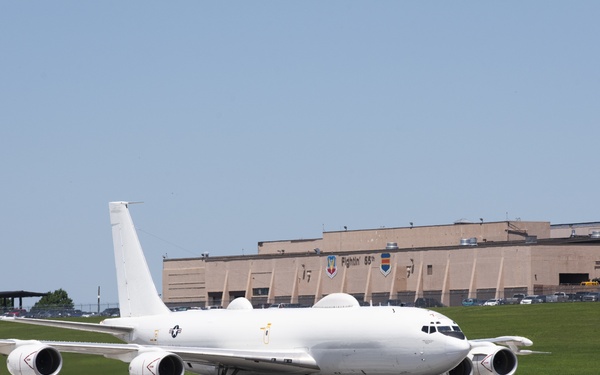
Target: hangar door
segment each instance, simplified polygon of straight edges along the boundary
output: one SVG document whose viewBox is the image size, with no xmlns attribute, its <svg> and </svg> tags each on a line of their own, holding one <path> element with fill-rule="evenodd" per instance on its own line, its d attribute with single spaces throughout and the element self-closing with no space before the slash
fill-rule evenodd
<svg viewBox="0 0 600 375">
<path fill-rule="evenodd" d="M 587 273 L 560 273 L 559 276 L 559 284 L 563 285 L 564 284 L 579 284 L 583 281 L 587 281 L 591 279 L 589 279 L 589 274 Z"/>
</svg>

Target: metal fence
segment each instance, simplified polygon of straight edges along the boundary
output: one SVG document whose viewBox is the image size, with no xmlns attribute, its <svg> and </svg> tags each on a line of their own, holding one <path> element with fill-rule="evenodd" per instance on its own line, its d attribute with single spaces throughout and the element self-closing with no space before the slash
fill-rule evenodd
<svg viewBox="0 0 600 375">
<path fill-rule="evenodd" d="M 502 293 L 497 294 L 495 288 L 481 289 L 471 293 L 467 289 L 457 290 L 452 290 L 446 293 L 439 290 L 425 291 L 419 294 L 413 291 L 398 292 L 394 294 L 384 293 L 374 293 L 368 297 L 360 293 L 353 296 L 363 305 L 396 305 L 426 307 L 461 306 L 466 299 L 475 299 L 474 304 L 483 304 L 486 300 L 501 299 L 505 303 L 519 303 L 520 299 L 513 296 L 520 295 L 539 295 L 546 302 L 580 302 L 585 294 L 593 292 L 600 293 L 600 286 L 585 286 L 578 284 L 571 285 L 535 285 L 531 291 L 526 287 L 505 288 Z M 0 315 L 11 316 L 26 316 L 40 318 L 104 316 L 117 316 L 119 304 L 115 303 L 93 304 L 75 304 L 72 308 L 67 306 L 48 306 L 41 308 L 26 306 L 21 309 L 17 307 L 0 307 Z M 315 302 L 314 294 L 305 296 L 298 296 L 298 301 L 292 301 L 291 296 L 279 296 L 273 301 L 269 302 L 267 297 L 252 298 L 250 302 L 257 308 L 267 307 L 274 303 L 285 304 L 295 303 L 304 306 L 310 306 Z M 203 304 L 176 304 L 170 308 L 208 308 Z M 210 307 L 223 306 L 231 302 L 235 297 L 228 301 L 224 301 L 219 298 L 214 300 Z M 555 293 L 565 293 L 560 297 L 555 299 Z"/>
<path fill-rule="evenodd" d="M 547 302 L 576 302 L 581 301 L 584 294 L 592 292 L 600 292 L 600 286 L 584 286 L 578 285 L 536 285 L 531 289 L 524 287 L 517 287 L 505 288 L 499 293 L 493 288 L 481 289 L 471 292 L 467 289 L 453 290 L 444 293 L 440 290 L 432 290 L 419 293 L 412 291 L 399 292 L 394 294 L 384 293 L 373 293 L 369 295 L 361 294 L 352 294 L 362 305 L 395 305 L 425 307 L 431 307 L 454 306 L 483 304 L 487 300 L 500 299 L 499 304 L 512 304 L 519 303 L 524 296 L 533 295 L 538 295 L 540 300 Z M 300 295 L 295 302 L 290 296 L 277 296 L 270 302 L 267 297 L 251 298 L 250 302 L 257 308 L 268 306 L 272 304 L 298 303 L 304 306 L 311 306 L 315 300 L 315 295 Z M 212 305 L 228 305 L 235 297 L 231 296 L 228 300 L 224 301 L 219 298 L 212 301 Z"/>
<path fill-rule="evenodd" d="M 73 307 L 69 306 L 55 305 L 39 307 L 29 306 L 18 307 L 4 306 L 0 306 L 0 314 L 6 316 L 30 317 L 37 318 L 75 317 L 106 316 L 116 316 L 119 312 L 118 303 L 106 303 L 104 304 L 75 304 Z"/>
</svg>

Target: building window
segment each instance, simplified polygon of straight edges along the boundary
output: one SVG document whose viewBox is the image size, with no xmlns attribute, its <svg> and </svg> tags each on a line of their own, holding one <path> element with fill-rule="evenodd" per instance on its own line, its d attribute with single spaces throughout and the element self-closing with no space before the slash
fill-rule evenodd
<svg viewBox="0 0 600 375">
<path fill-rule="evenodd" d="M 269 292 L 269 288 L 253 288 L 252 292 L 253 296 L 268 296 Z"/>
<path fill-rule="evenodd" d="M 432 270 L 432 265 L 427 265 L 427 275 L 432 275 L 433 271 Z"/>
</svg>

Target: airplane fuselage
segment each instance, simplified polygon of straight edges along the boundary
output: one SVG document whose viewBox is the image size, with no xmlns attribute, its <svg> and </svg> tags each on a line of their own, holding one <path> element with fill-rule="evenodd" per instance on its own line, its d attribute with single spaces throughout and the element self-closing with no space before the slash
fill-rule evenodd
<svg viewBox="0 0 600 375">
<path fill-rule="evenodd" d="M 132 342 L 145 345 L 214 348 L 229 348 L 242 351 L 263 350 L 286 351 L 303 350 L 312 356 L 320 370 L 318 374 L 440 374 L 451 369 L 464 359 L 471 348 L 467 340 L 445 335 L 439 332 L 430 333 L 424 332 L 423 327 L 455 324 L 443 315 L 429 310 L 403 307 L 357 307 L 353 308 L 322 308 L 278 309 L 188 311 L 140 318 L 123 318 L 106 320 L 106 325 L 136 326 L 135 337 L 130 338 Z M 205 367 L 189 363 L 186 370 L 201 373 L 206 371 Z"/>
</svg>

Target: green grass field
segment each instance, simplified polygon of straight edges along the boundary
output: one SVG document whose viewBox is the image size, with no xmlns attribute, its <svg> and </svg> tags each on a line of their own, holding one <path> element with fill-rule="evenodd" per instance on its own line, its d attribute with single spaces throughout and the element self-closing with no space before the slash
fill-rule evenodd
<svg viewBox="0 0 600 375">
<path fill-rule="evenodd" d="M 110 335 L 85 332 L 47 327 L 36 326 L 14 323 L 0 321 L 0 338 L 5 339 L 13 338 L 20 339 L 30 339 L 64 341 L 103 342 L 122 342 Z M 128 364 L 117 360 L 107 359 L 101 356 L 63 353 L 63 368 L 60 375 L 66 375 L 87 374 L 85 375 L 119 374 L 128 375 Z M 82 318 L 73 320 L 96 323 L 103 319 L 101 318 Z M 5 362 L 0 365 L 0 374 L 8 374 Z"/>
<path fill-rule="evenodd" d="M 516 335 L 528 337 L 535 343 L 531 350 L 552 352 L 550 354 L 536 354 L 519 357 L 518 375 L 539 374 L 551 375 L 586 374 L 597 374 L 599 371 L 596 364 L 600 343 L 600 303 L 550 303 L 548 304 L 499 306 L 451 307 L 434 309 L 457 321 L 469 339 L 492 337 L 506 335 Z M 5 322 L 0 321 L 0 338 L 38 339 L 43 340 L 119 342 L 112 336 Z M 128 367 L 126 363 L 97 356 L 71 354 L 65 353 L 62 375 L 128 374 Z M 2 364 L 0 374 L 7 374 L 6 365 Z M 81 321 L 96 322 L 101 319 L 85 319 Z"/>
<path fill-rule="evenodd" d="M 549 375 L 596 374 L 600 372 L 595 362 L 600 350 L 600 303 L 548 303 L 546 304 L 461 307 L 441 308 L 436 310 L 455 320 L 470 339 L 492 337 L 506 335 L 516 335 L 528 337 L 535 343 L 530 350 L 551 352 L 551 354 L 534 354 L 527 356 L 519 356 L 519 366 L 517 371 L 518 375 L 541 374 Z"/>
</svg>

